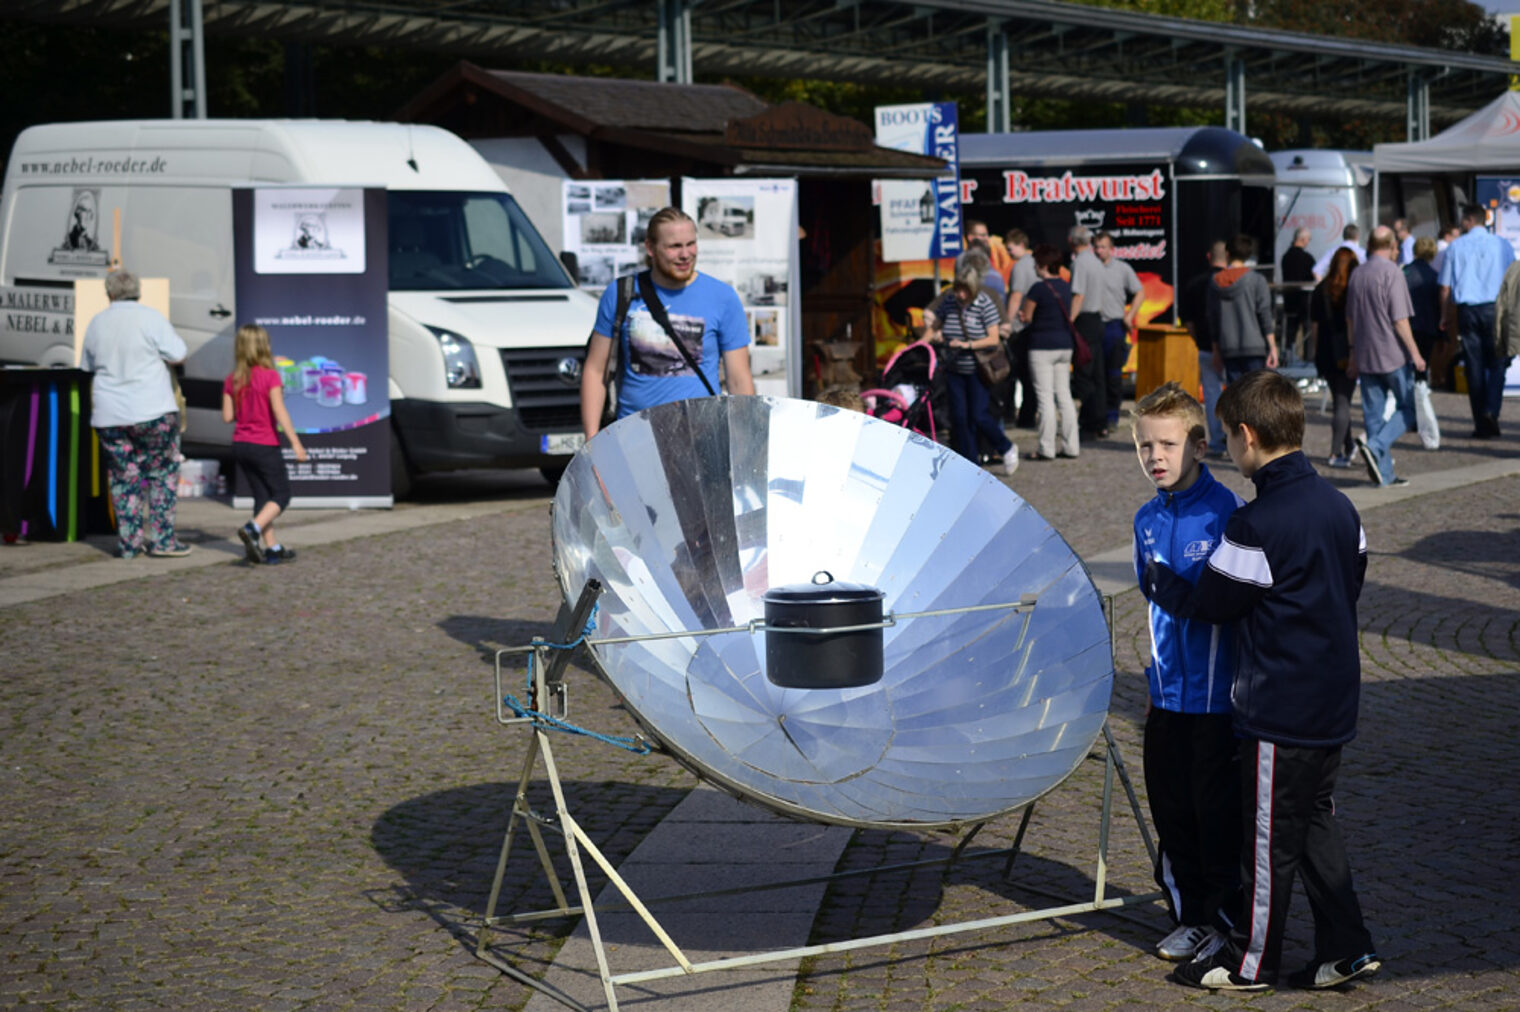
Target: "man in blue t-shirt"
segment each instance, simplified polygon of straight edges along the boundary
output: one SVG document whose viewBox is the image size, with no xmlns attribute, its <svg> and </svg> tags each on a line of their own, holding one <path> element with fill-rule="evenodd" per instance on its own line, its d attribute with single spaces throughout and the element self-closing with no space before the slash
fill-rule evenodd
<svg viewBox="0 0 1520 1012">
<path fill-rule="evenodd" d="M 742 302 L 732 287 L 696 270 L 697 243 L 695 222 L 681 210 L 667 206 L 649 221 L 645 242 L 653 284 L 676 337 L 701 369 L 714 391 L 719 387 L 719 358 L 729 394 L 753 395 L 754 387 L 749 358 L 750 332 Z M 707 387 L 650 312 L 635 286 L 619 339 L 618 418 L 667 402 L 709 395 Z M 617 284 L 604 290 L 582 374 L 580 411 L 587 440 L 599 432 L 606 395 L 605 380 L 616 322 Z"/>
</svg>

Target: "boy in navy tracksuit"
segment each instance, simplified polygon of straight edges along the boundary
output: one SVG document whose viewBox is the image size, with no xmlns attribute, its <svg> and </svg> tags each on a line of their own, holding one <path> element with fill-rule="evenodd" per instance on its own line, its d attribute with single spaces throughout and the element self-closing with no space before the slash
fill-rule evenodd
<svg viewBox="0 0 1520 1012">
<path fill-rule="evenodd" d="M 1160 845 L 1155 878 L 1164 891 L 1176 928 L 1156 944 L 1157 955 L 1171 961 L 1189 960 L 1212 933 L 1219 909 L 1238 890 L 1240 837 L 1238 748 L 1231 721 L 1230 686 L 1234 668 L 1234 642 L 1230 627 L 1173 617 L 1153 603 L 1148 611 L 1153 656 L 1147 670 L 1150 696 L 1145 728 L 1143 759 L 1148 798 Z M 1156 559 L 1190 583 L 1196 583 L 1241 499 L 1213 477 L 1202 461 L 1207 452 L 1207 431 L 1202 406 L 1176 383 L 1167 383 L 1137 402 L 1134 434 L 1139 463 L 1158 491 L 1135 515 L 1134 540 L 1137 578 L 1143 578 L 1146 562 Z"/>
<path fill-rule="evenodd" d="M 1357 513 L 1345 497 L 1317 475 L 1300 450 L 1305 420 L 1301 396 L 1291 381 L 1269 370 L 1246 374 L 1225 390 L 1215 411 L 1226 429 L 1230 456 L 1257 487 L 1257 497 L 1234 513 L 1195 588 L 1153 558 L 1141 583 L 1149 598 L 1174 615 L 1235 623 L 1239 646 L 1232 696 L 1235 730 L 1240 739 L 1242 806 L 1241 899 L 1228 916 L 1229 932 L 1174 972 L 1177 982 L 1208 989 L 1263 990 L 1276 982 L 1285 921 L 1295 876 L 1301 872 L 1315 925 L 1313 962 L 1288 977 L 1295 987 L 1328 988 L 1373 975 L 1382 965 L 1363 920 L 1334 812 L 1333 793 L 1342 747 L 1355 736 L 1359 693 L 1359 655 L 1356 607 L 1366 568 L 1366 542 Z"/>
</svg>

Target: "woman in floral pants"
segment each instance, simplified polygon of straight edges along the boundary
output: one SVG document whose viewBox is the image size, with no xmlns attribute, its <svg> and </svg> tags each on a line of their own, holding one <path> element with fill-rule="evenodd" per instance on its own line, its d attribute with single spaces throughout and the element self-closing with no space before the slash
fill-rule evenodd
<svg viewBox="0 0 1520 1012">
<path fill-rule="evenodd" d="M 145 550 L 152 555 L 182 554 L 174 533 L 180 448 L 179 415 L 173 412 L 135 425 L 101 427 L 97 431 L 107 463 L 110 496 L 117 519 L 120 556 L 124 558 L 134 557 Z"/>
<path fill-rule="evenodd" d="M 91 321 L 84 337 L 81 367 L 93 373 L 91 424 L 96 427 L 107 462 L 111 500 L 117 517 L 120 557 L 132 558 L 145 552 L 154 556 L 184 556 L 191 550 L 177 541 L 174 530 L 180 450 L 179 417 L 167 364 L 183 361 L 187 347 L 160 312 L 139 303 L 140 285 L 136 276 L 123 270 L 108 274 L 105 287 L 111 304 Z"/>
</svg>

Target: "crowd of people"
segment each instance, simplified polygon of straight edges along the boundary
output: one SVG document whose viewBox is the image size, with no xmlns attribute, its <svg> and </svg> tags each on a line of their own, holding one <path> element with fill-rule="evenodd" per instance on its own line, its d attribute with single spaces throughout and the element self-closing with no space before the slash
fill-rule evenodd
<svg viewBox="0 0 1520 1012">
<path fill-rule="evenodd" d="M 1359 459 L 1374 485 L 1399 486 L 1409 483 L 1394 471 L 1391 447 L 1399 437 L 1417 427 L 1418 384 L 1440 383 L 1430 366 L 1438 358 L 1449 362 L 1460 356 L 1473 422 L 1472 439 L 1498 437 L 1505 371 L 1520 342 L 1520 271 L 1508 275 L 1516 260 L 1510 243 L 1485 228 L 1486 211 L 1472 204 L 1462 209 L 1459 224 L 1438 237 L 1413 237 L 1404 219 L 1374 229 L 1364 249 L 1356 225 L 1346 225 L 1341 243 L 1309 265 L 1307 230 L 1299 229 L 1280 266 L 1283 279 L 1301 288 L 1285 293 L 1285 344 L 1294 345 L 1301 339 L 1318 375 L 1324 380 L 1333 405 L 1332 436 L 1327 463 L 1333 468 L 1349 468 Z M 1351 398 L 1359 389 L 1365 435 L 1352 436 Z"/>
<path fill-rule="evenodd" d="M 1130 336 L 1141 308 L 1143 289 L 1133 268 L 1116 254 L 1113 236 L 1077 225 L 1066 235 L 1066 252 L 1049 243 L 1033 244 L 1023 230 L 1012 229 L 999 244 L 992 241 L 984 221 L 967 220 L 964 252 L 956 259 L 953 285 L 924 310 L 925 338 L 939 347 L 946 358 L 952 446 L 967 458 L 1012 473 L 1019 459 L 1003 430 L 1003 411 L 1016 409 L 1015 424 L 1038 431 L 1037 449 L 1024 454 L 1023 460 L 1048 461 L 1079 457 L 1081 440 L 1107 437 L 1119 420 L 1124 368 L 1130 353 Z M 1006 341 L 1013 370 L 1007 382 L 990 390 L 976 379 L 975 350 Z M 1015 385 L 1022 390 L 1017 402 L 1012 396 Z"/>
</svg>

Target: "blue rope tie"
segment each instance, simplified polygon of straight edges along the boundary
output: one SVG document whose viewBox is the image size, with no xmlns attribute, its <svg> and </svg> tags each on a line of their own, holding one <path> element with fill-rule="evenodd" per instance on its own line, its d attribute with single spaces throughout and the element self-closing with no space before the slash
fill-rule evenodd
<svg viewBox="0 0 1520 1012">
<path fill-rule="evenodd" d="M 651 748 L 647 742 L 636 736 L 626 737 L 608 735 L 578 726 L 570 722 L 529 708 L 509 692 L 503 696 L 503 703 L 518 717 L 529 718 L 536 727 L 582 736 L 638 754 L 650 754 Z M 585 627 L 576 639 L 567 643 L 550 643 L 541 645 L 553 650 L 573 650 L 578 647 L 594 632 L 599 603 L 593 607 Z M 526 678 L 526 694 L 531 698 L 534 681 L 535 652 L 528 654 Z"/>
</svg>

